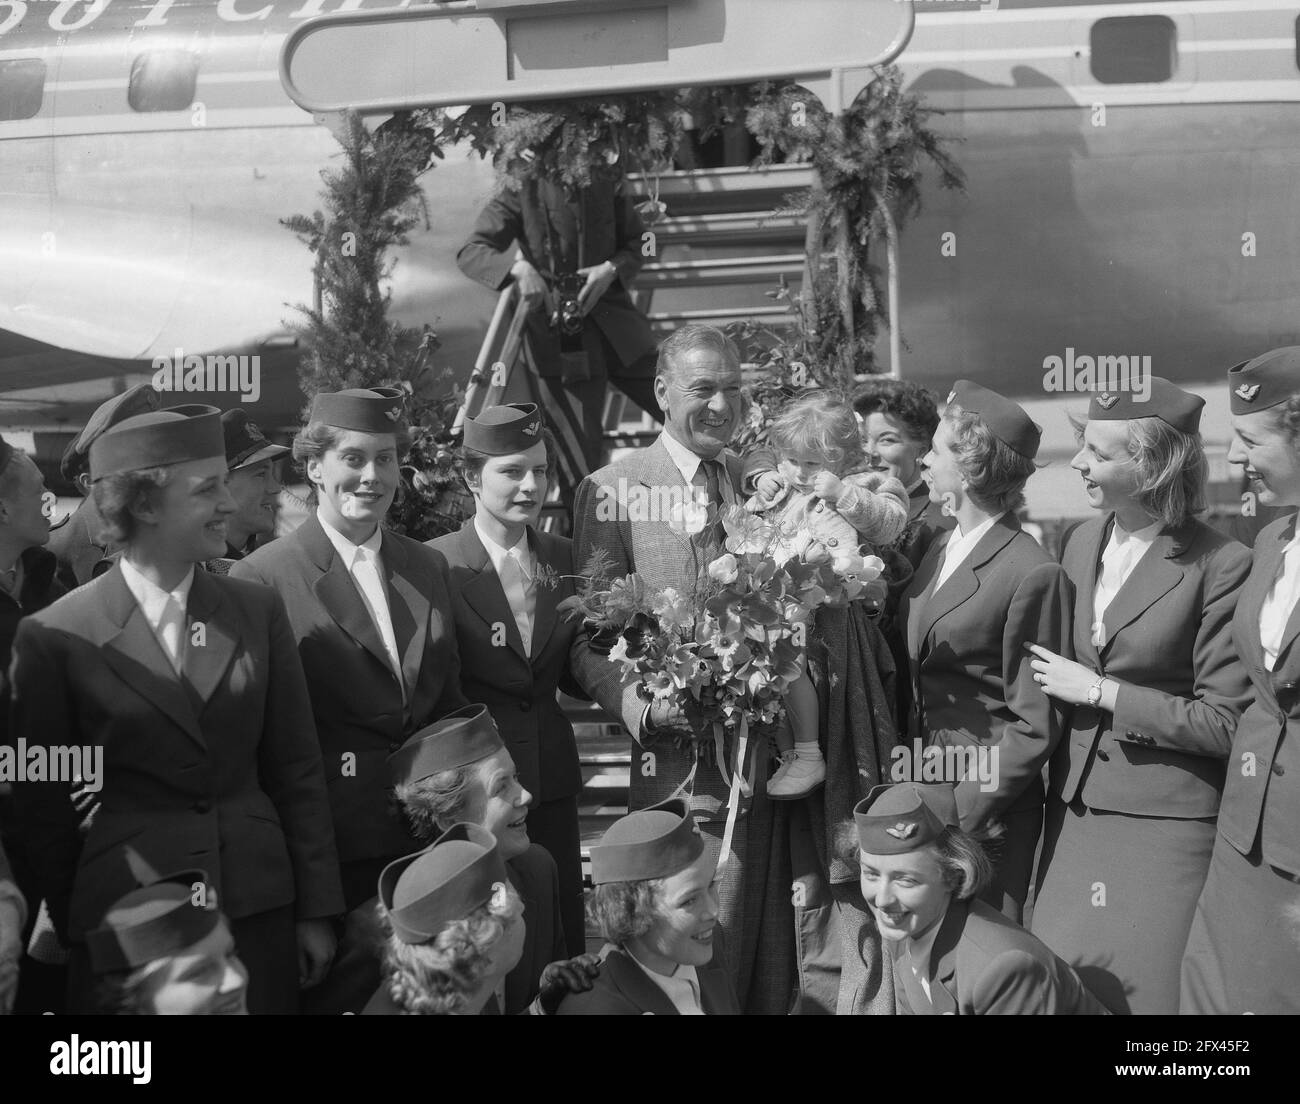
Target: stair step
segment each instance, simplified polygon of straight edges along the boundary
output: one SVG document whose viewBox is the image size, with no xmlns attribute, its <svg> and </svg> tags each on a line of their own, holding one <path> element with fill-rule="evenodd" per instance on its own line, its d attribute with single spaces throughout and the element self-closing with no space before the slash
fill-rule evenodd
<svg viewBox="0 0 1300 1104">
<path fill-rule="evenodd" d="M 659 251 L 684 246 L 714 245 L 721 241 L 730 244 L 750 244 L 757 240 L 780 240 L 803 241 L 806 221 L 800 216 L 779 214 L 772 212 L 738 211 L 734 212 L 699 214 L 687 214 L 665 217 L 649 227 L 657 236 Z"/>
<path fill-rule="evenodd" d="M 773 318 L 790 315 L 787 307 L 783 305 L 757 307 L 740 307 L 713 309 L 697 309 L 674 311 L 652 312 L 647 315 L 652 327 L 662 330 L 674 328 L 682 322 L 705 322 L 721 327 L 730 322 L 744 319 Z"/>
<path fill-rule="evenodd" d="M 661 262 L 645 265 L 637 277 L 637 290 L 662 288 L 697 287 L 761 283 L 767 285 L 774 284 L 778 276 L 800 278 L 805 260 L 802 253 Z"/>
</svg>

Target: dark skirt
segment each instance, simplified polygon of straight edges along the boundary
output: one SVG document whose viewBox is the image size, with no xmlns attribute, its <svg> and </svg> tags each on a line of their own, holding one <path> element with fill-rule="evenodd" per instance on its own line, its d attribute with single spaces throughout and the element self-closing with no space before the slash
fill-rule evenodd
<svg viewBox="0 0 1300 1104">
<path fill-rule="evenodd" d="M 1213 820 L 1146 817 L 1088 809 L 1077 801 L 1067 808 L 1058 798 L 1050 797 L 1042 874 L 1032 917 L 1032 933 L 1074 968 L 1089 990 L 1114 1014 L 1173 1014 L 1178 1012 L 1180 967 L 1195 908 L 1208 870 L 1216 832 Z"/>
<path fill-rule="evenodd" d="M 1300 1014 L 1300 885 L 1292 876 L 1262 862 L 1258 844 L 1247 857 L 1218 835 L 1204 888 L 1198 901 L 1182 965 L 1180 1011 L 1184 1014 Z"/>
</svg>

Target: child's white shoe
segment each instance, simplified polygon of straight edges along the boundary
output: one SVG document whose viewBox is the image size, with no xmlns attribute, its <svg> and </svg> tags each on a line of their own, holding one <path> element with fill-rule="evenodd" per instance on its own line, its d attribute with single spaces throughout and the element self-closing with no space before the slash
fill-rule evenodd
<svg viewBox="0 0 1300 1104">
<path fill-rule="evenodd" d="M 799 757 L 795 754 L 788 757 L 768 782 L 767 793 L 770 798 L 781 800 L 793 800 L 803 798 L 824 783 L 826 778 L 825 760 L 819 754 L 816 759 Z"/>
</svg>

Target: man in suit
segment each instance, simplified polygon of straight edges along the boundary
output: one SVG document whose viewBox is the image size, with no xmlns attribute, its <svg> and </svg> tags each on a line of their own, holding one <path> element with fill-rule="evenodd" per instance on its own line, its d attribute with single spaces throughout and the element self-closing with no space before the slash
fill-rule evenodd
<svg viewBox="0 0 1300 1104">
<path fill-rule="evenodd" d="M 227 485 L 237 508 L 227 522 L 227 542 L 225 555 L 208 562 L 207 569 L 218 574 L 228 573 L 231 564 L 245 557 L 256 545 L 274 535 L 280 486 L 275 467 L 290 451 L 287 447 L 269 442 L 260 428 L 241 407 L 222 413 L 222 423 L 229 477 Z"/>
<path fill-rule="evenodd" d="M 185 406 L 126 419 L 95 440 L 89 459 L 98 508 L 125 552 L 111 571 L 20 623 L 11 670 L 13 735 L 62 758 L 81 749 L 80 780 L 100 794 L 100 806 L 88 826 L 81 826 L 71 798 L 76 760 L 47 781 L 30 777 L 14 786 L 18 820 L 60 940 L 72 945 L 69 986 L 74 1009 L 91 1005 L 85 935 L 135 882 L 123 855 L 126 843 L 155 871 L 204 866 L 250 971 L 249 1008 L 258 1012 L 296 1012 L 299 988 L 323 978 L 334 949 L 331 919 L 342 911 L 336 852 L 306 688 L 282 600 L 264 587 L 214 577 L 194 566 L 225 547 L 224 518 L 230 513 L 219 413 L 211 407 Z"/>
<path fill-rule="evenodd" d="M 294 441 L 294 451 L 316 491 L 316 509 L 294 533 L 270 543 L 231 566 L 231 577 L 269 584 L 283 597 L 306 675 L 328 787 L 348 915 L 339 954 L 329 980 L 307 1000 L 309 1011 L 359 1011 L 378 983 L 378 931 L 369 902 L 382 867 L 415 849 L 415 842 L 388 802 L 386 760 L 415 731 L 467 703 L 462 693 L 448 568 L 442 554 L 381 526 L 399 486 L 399 455 L 405 440 L 401 392 L 394 389 L 353 389 L 316 395 L 308 423 Z"/>
<path fill-rule="evenodd" d="M 717 532 L 709 525 L 692 534 L 678 520 L 689 515 L 682 504 L 732 505 L 738 502 L 742 462 L 726 448 L 739 424 L 741 409 L 741 372 L 738 354 L 727 337 L 712 327 L 690 325 L 679 330 L 661 346 L 655 390 L 665 414 L 665 429 L 656 442 L 593 473 L 579 486 L 575 511 L 575 562 L 583 566 L 597 550 L 605 556 L 612 578 L 636 571 L 653 592 L 670 586 L 687 595 L 699 585 L 699 573 L 718 552 Z M 700 824 L 714 860 L 720 855 L 729 789 L 717 766 L 696 762 L 692 742 L 704 738 L 676 706 L 661 702 L 648 706 L 635 675 L 623 675 L 621 666 L 589 648 L 575 657 L 577 677 L 595 701 L 623 721 L 635 743 L 629 790 L 629 808 L 641 809 L 690 790 L 691 811 Z M 719 870 L 720 925 L 725 934 L 725 961 L 744 1006 L 756 951 L 753 932 L 745 934 L 741 920 L 763 906 L 745 907 L 745 865 L 753 850 L 763 864 L 770 848 L 771 813 L 760 771 L 754 795 L 737 822 L 732 854 Z"/>
<path fill-rule="evenodd" d="M 953 786 L 906 782 L 875 787 L 854 810 L 862 891 L 892 958 L 897 1015 L 1036 1015 L 1107 1014 L 1071 968 L 1031 934 L 974 897 L 989 876 L 989 865 L 979 844 L 961 830 Z"/>
<path fill-rule="evenodd" d="M 58 560 L 58 578 L 65 590 L 70 591 L 90 580 L 97 572 L 96 567 L 113 552 L 115 546 L 103 543 L 101 537 L 103 522 L 92 496 L 89 472 L 89 451 L 93 441 L 122 420 L 159 409 L 159 392 L 149 383 L 138 385 L 106 401 L 95 410 L 81 432 L 66 449 L 61 465 L 61 472 L 66 480 L 77 488 L 83 499 L 70 518 L 51 534 L 49 549 Z"/>
<path fill-rule="evenodd" d="M 66 592 L 56 577 L 57 560 L 45 547 L 50 538 L 48 498 L 42 475 L 32 460 L 0 438 L 0 744 L 13 745 L 9 731 L 9 689 L 7 679 L 13 641 L 22 618 L 48 606 Z M 33 904 L 24 916 L 34 925 L 39 893 L 23 841 L 15 833 L 8 785 L 0 782 L 0 838 L 8 849 L 17 887 Z M 22 955 L 24 1006 L 33 1000 L 44 1010 L 60 1006 L 65 985 L 62 970 L 50 970 Z M 9 933 L 20 949 L 26 946 L 31 927 L 28 923 Z"/>
<path fill-rule="evenodd" d="M 612 382 L 655 420 L 660 420 L 652 386 L 656 346 L 646 318 L 634 305 L 628 291 L 642 263 L 643 226 L 634 205 L 613 182 L 596 180 L 579 192 L 547 180 L 531 180 L 519 191 L 502 190 L 481 212 L 470 237 L 456 257 L 464 274 L 496 291 L 515 281 L 528 308 L 524 350 L 527 372 L 515 371 L 502 401 L 537 401 L 543 406 L 560 443 L 564 472 L 579 478 L 599 465 L 606 384 Z M 558 304 L 557 281 L 574 275 L 580 284 L 581 332 L 566 339 L 551 321 Z"/>
<path fill-rule="evenodd" d="M 577 797 L 583 784 L 573 727 L 557 703 L 557 688 L 579 697 L 587 696 L 572 675 L 571 652 L 588 648 L 579 622 L 557 615 L 557 606 L 574 593 L 571 541 L 535 529 L 556 464 L 553 440 L 535 404 L 492 407 L 466 422 L 461 468 L 476 502 L 475 514 L 457 531 L 427 543 L 444 555 L 450 568 L 463 691 L 468 699 L 487 705 L 515 762 L 522 786 L 533 795 L 526 826 L 531 839 L 549 851 L 558 868 L 566 944 L 572 956 L 585 951 L 585 935 Z"/>
</svg>

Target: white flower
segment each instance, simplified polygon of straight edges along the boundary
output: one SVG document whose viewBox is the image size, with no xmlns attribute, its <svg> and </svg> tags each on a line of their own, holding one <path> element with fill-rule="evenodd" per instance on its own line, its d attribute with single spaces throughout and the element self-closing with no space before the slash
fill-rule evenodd
<svg viewBox="0 0 1300 1104">
<path fill-rule="evenodd" d="M 702 531 L 707 521 L 708 511 L 707 507 L 694 502 L 677 502 L 670 507 L 667 521 L 669 526 L 673 531 L 681 534 L 692 535 L 697 534 Z"/>
<path fill-rule="evenodd" d="M 738 564 L 735 556 L 729 553 L 725 553 L 709 564 L 707 570 L 710 577 L 723 584 L 730 584 L 738 578 Z"/>
</svg>

